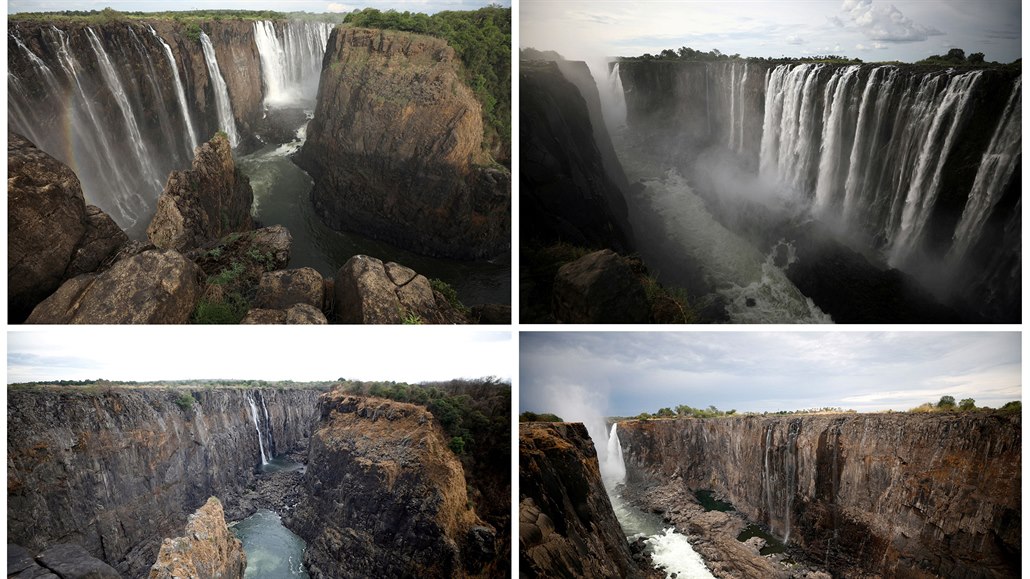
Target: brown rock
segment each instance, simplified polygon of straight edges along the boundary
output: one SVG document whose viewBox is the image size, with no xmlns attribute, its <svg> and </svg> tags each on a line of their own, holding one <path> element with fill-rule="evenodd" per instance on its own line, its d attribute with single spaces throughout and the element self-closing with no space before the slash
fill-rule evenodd
<svg viewBox="0 0 1030 579">
<path fill-rule="evenodd" d="M 171 324 L 187 323 L 202 293 L 200 282 L 201 270 L 192 262 L 173 250 L 160 251 L 150 250 L 118 262 L 102 273 L 81 275 L 66 282 L 51 296 L 37 306 L 26 321 L 30 323 L 73 324 Z"/>
<path fill-rule="evenodd" d="M 318 309 L 308 304 L 296 304 L 284 310 L 278 309 L 251 309 L 240 323 L 245 324 L 327 324 L 328 322 L 324 314 Z"/>
<path fill-rule="evenodd" d="M 83 274 L 96 271 L 125 245 L 129 242 L 128 236 L 110 217 L 98 207 L 91 205 L 86 205 L 86 230 L 65 273 L 67 279 Z"/>
<path fill-rule="evenodd" d="M 631 260 L 620 256 L 610 250 L 602 250 L 587 255 L 560 268 L 554 280 L 553 305 L 556 320 L 566 323 L 648 323 L 650 310 L 645 292 L 632 266 Z"/>
<path fill-rule="evenodd" d="M 395 263 L 384 264 L 378 259 L 362 255 L 357 255 L 349 259 L 337 273 L 334 283 L 336 317 L 339 322 L 354 324 L 399 324 L 409 320 L 415 320 L 419 323 L 466 323 L 463 317 L 452 309 L 445 299 L 438 299 L 427 278 L 410 269 Z"/>
<path fill-rule="evenodd" d="M 278 309 L 284 309 L 295 304 L 307 304 L 313 306 L 317 309 L 321 308 L 324 300 L 324 280 L 320 273 L 309 267 L 304 268 L 272 271 L 262 274 L 253 304 L 255 308 Z"/>
<path fill-rule="evenodd" d="M 479 324 L 504 325 L 512 324 L 512 310 L 510 305 L 502 304 L 483 304 L 471 307 L 472 318 L 477 319 Z"/>
<path fill-rule="evenodd" d="M 210 497 L 204 505 L 188 518 L 184 536 L 172 539 L 165 539 L 158 554 L 157 561 L 150 570 L 149 579 L 173 579 L 191 577 L 199 577 L 215 579 L 238 579 L 243 577 L 247 563 L 242 544 L 227 527 L 221 502 L 215 497 Z"/>
<path fill-rule="evenodd" d="M 236 167 L 228 139 L 222 133 L 197 148 L 191 170 L 172 172 L 158 201 L 156 213 L 147 229 L 147 236 L 155 246 L 165 249 L 188 250 L 232 232 L 245 231 L 253 227 L 250 211 L 253 200 L 253 193 L 248 180 Z"/>
</svg>

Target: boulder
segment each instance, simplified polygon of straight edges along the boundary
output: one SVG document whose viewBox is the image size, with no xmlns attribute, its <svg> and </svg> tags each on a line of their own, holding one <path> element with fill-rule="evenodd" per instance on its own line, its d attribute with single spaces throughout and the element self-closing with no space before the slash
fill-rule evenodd
<svg viewBox="0 0 1030 579">
<path fill-rule="evenodd" d="M 385 264 L 377 258 L 357 254 L 348 260 L 337 273 L 334 284 L 336 318 L 340 323 L 357 324 L 444 323 L 465 323 L 464 318 L 441 297 L 439 301 L 427 278 L 406 267 L 392 262 Z"/>
<path fill-rule="evenodd" d="M 120 261 L 102 273 L 81 275 L 66 282 L 55 293 L 37 306 L 27 320 L 30 323 L 69 324 L 175 324 L 188 322 L 202 293 L 200 267 L 173 250 L 150 250 Z"/>
<path fill-rule="evenodd" d="M 308 304 L 296 304 L 284 310 L 280 309 L 264 309 L 256 308 L 250 310 L 240 323 L 249 325 L 264 324 L 328 324 L 327 317 L 317 308 Z"/>
<path fill-rule="evenodd" d="M 221 502 L 215 497 L 210 497 L 204 505 L 188 517 L 184 536 L 163 541 L 156 561 L 149 573 L 149 579 L 173 579 L 189 577 L 197 577 L 227 579 L 241 579 L 248 563 L 241 543 L 227 527 Z"/>
<path fill-rule="evenodd" d="M 7 577 L 17 579 L 59 579 L 58 577 L 39 565 L 28 551 L 19 545 L 13 544 L 7 544 Z"/>
<path fill-rule="evenodd" d="M 646 293 L 634 269 L 634 262 L 607 249 L 594 252 L 561 267 L 555 278 L 553 296 L 553 306 L 556 319 L 564 323 L 648 323 L 650 310 Z"/>
<path fill-rule="evenodd" d="M 8 308 L 11 321 L 22 322 L 37 304 L 57 289 L 65 280 L 96 267 L 127 239 L 110 218 L 97 208 L 85 204 L 78 178 L 67 166 L 37 148 L 24 137 L 8 131 Z"/>
<path fill-rule="evenodd" d="M 51 546 L 38 555 L 37 559 L 42 565 L 56 573 L 62 579 L 121 579 L 121 575 L 107 564 L 91 555 L 79 545 L 63 543 Z"/>
<path fill-rule="evenodd" d="M 478 324 L 508 325 L 512 323 L 512 310 L 510 305 L 502 304 L 483 304 L 471 307 L 472 318 L 478 320 Z"/>
<path fill-rule="evenodd" d="M 261 276 L 253 304 L 255 308 L 276 309 L 283 309 L 295 304 L 306 304 L 318 309 L 322 307 L 324 299 L 324 280 L 321 274 L 308 266 L 300 269 L 278 270 L 265 273 Z"/>
<path fill-rule="evenodd" d="M 158 201 L 156 213 L 147 229 L 147 236 L 155 246 L 165 249 L 187 250 L 219 238 L 229 233 L 248 230 L 254 227 L 250 213 L 254 195 L 247 178 L 236 168 L 229 141 L 224 134 L 218 133 L 211 140 L 197 147 L 191 170 L 172 172 Z"/>
</svg>

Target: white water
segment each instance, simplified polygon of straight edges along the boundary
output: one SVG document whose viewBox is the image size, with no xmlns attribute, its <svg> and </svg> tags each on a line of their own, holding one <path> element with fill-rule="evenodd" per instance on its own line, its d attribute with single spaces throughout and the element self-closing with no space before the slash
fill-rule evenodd
<svg viewBox="0 0 1030 579">
<path fill-rule="evenodd" d="M 190 140 L 190 153 L 191 155 L 198 145 L 196 133 L 193 127 L 183 87 L 174 55 L 170 47 L 156 32 L 153 28 L 148 26 L 151 33 L 163 46 L 165 54 L 174 77 L 177 99 L 188 135 Z"/>
<path fill-rule="evenodd" d="M 842 150 L 844 146 L 841 134 L 844 130 L 845 114 L 852 109 L 850 84 L 860 70 L 860 66 L 850 66 L 835 71 L 825 91 L 823 131 L 821 141 L 819 172 L 815 195 L 814 208 L 818 214 L 827 210 L 834 195 L 839 190 L 840 180 Z"/>
<path fill-rule="evenodd" d="M 269 416 L 268 410 L 263 397 L 261 399 L 261 403 L 264 414 L 265 419 L 265 423 L 269 431 L 269 436 L 270 440 L 269 449 L 270 454 L 275 454 L 275 446 L 274 437 L 271 430 L 271 422 Z"/>
<path fill-rule="evenodd" d="M 263 82 L 265 87 L 265 106 L 271 108 L 290 106 L 312 102 L 316 93 L 324 54 L 332 27 L 329 23 L 301 21 L 290 21 L 278 27 L 271 21 L 256 21 L 254 25 L 255 39 L 261 61 Z"/>
<path fill-rule="evenodd" d="M 624 89 L 620 74 L 619 63 L 617 62 L 612 65 L 611 71 L 607 76 L 607 83 L 599 83 L 602 110 L 609 134 L 625 129 L 627 113 Z M 606 78 L 600 76 L 597 78 Z"/>
<path fill-rule="evenodd" d="M 672 528 L 667 528 L 662 533 L 651 536 L 646 541 L 653 549 L 651 555 L 655 568 L 665 571 L 667 579 L 674 576 L 678 579 L 703 579 L 714 578 L 713 574 L 709 571 L 700 555 L 694 550 L 685 536 L 677 532 Z"/>
<path fill-rule="evenodd" d="M 617 422 L 611 428 L 606 450 L 606 456 L 605 460 L 602 464 L 601 475 L 606 487 L 610 489 L 614 489 L 616 485 L 625 483 L 626 469 L 622 450 L 617 431 Z"/>
<path fill-rule="evenodd" d="M 268 464 L 268 462 L 264 449 L 260 426 L 259 426 L 257 409 L 253 399 L 248 398 L 248 402 L 250 407 L 252 417 L 256 431 L 258 436 L 260 453 L 263 466 Z"/>
<path fill-rule="evenodd" d="M 226 84 L 219 68 L 214 49 L 208 36 L 201 30 L 200 35 L 202 48 L 214 91 L 220 129 L 225 132 L 232 147 L 237 147 L 239 140 L 238 135 Z"/>
</svg>

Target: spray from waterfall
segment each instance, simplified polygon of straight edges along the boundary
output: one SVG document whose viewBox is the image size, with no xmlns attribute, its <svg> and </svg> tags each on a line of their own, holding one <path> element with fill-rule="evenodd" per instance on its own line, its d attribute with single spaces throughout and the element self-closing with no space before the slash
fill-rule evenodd
<svg viewBox="0 0 1030 579">
<path fill-rule="evenodd" d="M 261 61 L 262 77 L 265 88 L 265 106 L 271 108 L 302 104 L 314 100 L 317 89 L 323 57 L 332 27 L 329 23 L 302 21 L 291 21 L 278 25 L 270 21 L 255 21 L 254 26 L 255 40 Z"/>
<path fill-rule="evenodd" d="M 207 35 L 201 30 L 200 35 L 203 52 L 215 94 L 216 108 L 221 130 L 225 132 L 232 147 L 237 147 L 239 139 L 226 84 L 220 70 L 212 43 Z"/>
<path fill-rule="evenodd" d="M 259 425 L 257 409 L 255 404 L 252 398 L 248 397 L 248 401 L 250 408 L 251 414 L 258 437 L 262 464 L 263 466 L 269 464 L 265 453 L 261 430 Z"/>
<path fill-rule="evenodd" d="M 610 432 L 608 439 L 605 459 L 602 464 L 601 475 L 606 487 L 609 491 L 613 491 L 616 485 L 625 483 L 626 474 L 626 468 L 622 450 L 617 431 L 617 423 L 613 423 Z"/>
<path fill-rule="evenodd" d="M 174 55 L 170 47 L 157 33 L 153 28 L 148 26 L 151 33 L 162 45 L 169 65 L 172 71 L 175 84 L 177 100 L 181 111 L 189 140 L 190 149 L 188 152 L 191 157 L 198 144 L 196 134 L 192 122 L 186 99 L 184 90 Z"/>
</svg>

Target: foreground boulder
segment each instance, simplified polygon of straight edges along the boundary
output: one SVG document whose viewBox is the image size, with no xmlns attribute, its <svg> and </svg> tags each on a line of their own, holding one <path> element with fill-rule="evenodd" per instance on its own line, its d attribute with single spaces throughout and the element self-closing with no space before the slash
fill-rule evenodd
<svg viewBox="0 0 1030 579">
<path fill-rule="evenodd" d="M 118 262 L 102 273 L 81 275 L 66 282 L 54 294 L 38 305 L 27 319 L 28 323 L 62 324 L 179 324 L 188 322 L 202 291 L 200 283 L 201 271 L 198 266 L 174 250 L 149 250 Z"/>
<path fill-rule="evenodd" d="M 123 244 L 127 241 L 127 237 L 102 210 L 85 203 L 79 180 L 70 168 L 39 149 L 21 135 L 8 131 L 8 305 L 10 321 L 22 322 L 37 304 L 57 289 L 63 281 L 76 275 L 94 270 Z"/>
<path fill-rule="evenodd" d="M 215 497 L 210 497 L 207 502 L 189 517 L 183 537 L 163 540 L 156 562 L 150 570 L 149 579 L 173 579 L 191 577 L 199 577 L 215 579 L 236 579 L 243 578 L 247 563 L 242 544 L 227 527 L 221 502 Z"/>
<path fill-rule="evenodd" d="M 261 276 L 253 306 L 259 308 L 278 309 L 287 308 L 296 304 L 306 304 L 319 309 L 323 307 L 325 282 L 322 276 L 315 269 L 308 267 L 298 269 L 280 270 L 265 273 Z"/>
<path fill-rule="evenodd" d="M 158 201 L 156 213 L 147 229 L 147 236 L 155 246 L 166 249 L 187 250 L 230 233 L 252 229 L 253 224 L 250 212 L 253 201 L 253 193 L 248 179 L 236 168 L 228 138 L 221 132 L 197 148 L 191 170 L 172 172 Z"/>
<path fill-rule="evenodd" d="M 434 291 L 428 279 L 408 268 L 392 262 L 385 264 L 377 258 L 357 254 L 348 260 L 336 275 L 334 286 L 336 319 L 341 323 L 354 324 L 379 324 L 424 323 L 442 324 L 451 323 L 466 323 L 464 316 L 454 310 L 443 296 Z"/>
<path fill-rule="evenodd" d="M 121 575 L 114 569 L 102 561 L 92 556 L 82 547 L 75 544 L 61 543 L 50 546 L 38 555 L 34 563 L 27 557 L 27 552 L 16 546 L 14 554 L 19 563 L 15 565 L 24 567 L 17 575 L 11 575 L 11 553 L 9 548 L 8 574 L 21 579 L 47 579 L 53 577 L 64 579 L 121 579 Z"/>
<path fill-rule="evenodd" d="M 295 304 L 285 309 L 251 309 L 239 323 L 244 324 L 281 324 L 290 325 L 305 324 L 326 325 L 328 321 L 323 312 L 308 304 Z"/>
<path fill-rule="evenodd" d="M 554 281 L 553 306 L 556 320 L 566 323 L 645 323 L 649 322 L 650 308 L 647 296 L 635 270 L 640 268 L 639 262 L 618 255 L 610 250 L 601 250 L 587 255 L 560 268 Z"/>
</svg>

